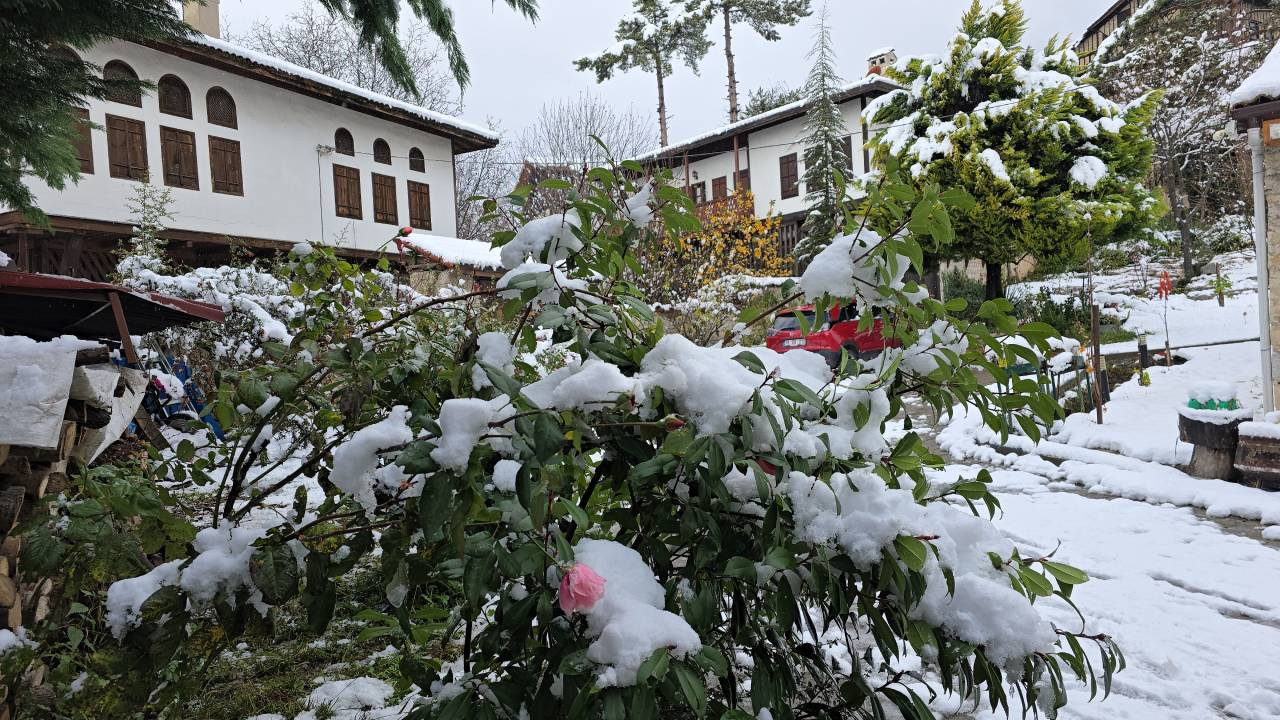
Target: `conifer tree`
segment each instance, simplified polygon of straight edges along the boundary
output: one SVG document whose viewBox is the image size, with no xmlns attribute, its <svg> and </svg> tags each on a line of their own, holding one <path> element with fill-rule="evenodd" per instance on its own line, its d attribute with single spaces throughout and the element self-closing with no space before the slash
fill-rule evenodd
<svg viewBox="0 0 1280 720">
<path fill-rule="evenodd" d="M 841 225 L 839 204 L 849 166 L 849 159 L 843 145 L 843 139 L 846 134 L 843 118 L 833 98 L 841 82 L 835 67 L 836 61 L 825 11 L 818 24 L 814 46 L 808 54 L 813 63 L 804 89 L 807 105 L 805 128 L 807 133 L 803 175 L 808 213 L 804 226 L 805 237 L 796 250 L 797 260 L 803 262 L 810 259 L 828 245 Z"/>
<path fill-rule="evenodd" d="M 705 16 L 709 22 L 721 21 L 723 27 L 724 49 L 726 59 L 729 112 L 729 122 L 736 122 L 739 118 L 739 105 L 732 29 L 733 25 L 745 23 L 764 39 L 772 42 L 780 39 L 778 26 L 792 26 L 811 13 L 811 0 L 705 0 L 709 11 Z"/>
<path fill-rule="evenodd" d="M 82 127 L 76 108 L 91 98 L 103 98 L 112 90 L 138 90 L 142 84 L 132 80 L 103 80 L 100 68 L 84 62 L 72 50 L 83 50 L 110 37 L 141 41 L 180 37 L 190 31 L 164 0 L 14 0 L 4 3 L 0 18 L 0 103 L 4 110 L 0 115 L 0 203 L 23 212 L 33 219 L 42 218 L 23 178 L 34 177 L 59 190 L 80 177 L 73 144 Z"/>
<path fill-rule="evenodd" d="M 673 73 L 673 59 L 678 58 L 695 72 L 710 46 L 703 31 L 706 23 L 706 10 L 695 0 L 676 2 L 669 0 L 633 0 L 633 13 L 619 21 L 615 34 L 616 46 L 598 56 L 574 61 L 577 70 L 594 72 L 599 83 L 609 79 L 616 73 L 637 69 L 655 74 L 657 83 L 657 106 L 660 142 L 665 148 L 669 142 L 664 80 Z"/>
<path fill-rule="evenodd" d="M 1019 0 L 1005 0 L 985 8 L 974 0 L 944 55 L 910 58 L 885 73 L 904 87 L 877 99 L 866 111 L 867 121 L 887 127 L 873 141 L 878 162 L 898 163 L 921 189 L 935 185 L 965 189 L 977 201 L 970 210 L 952 213 L 955 240 L 944 247 L 922 240 L 926 250 L 944 259 L 979 259 L 987 265 L 986 297 L 1003 297 L 1002 266 L 1029 254 L 1044 264 L 1061 266 L 1084 259 L 1093 245 L 1135 237 L 1151 226 L 1159 204 L 1142 184 L 1150 168 L 1153 147 L 1146 131 L 1159 96 L 1152 94 L 1124 107 L 1110 100 L 1091 85 L 1074 53 L 1054 38 L 1041 53 L 1022 44 L 1027 23 Z"/>
</svg>

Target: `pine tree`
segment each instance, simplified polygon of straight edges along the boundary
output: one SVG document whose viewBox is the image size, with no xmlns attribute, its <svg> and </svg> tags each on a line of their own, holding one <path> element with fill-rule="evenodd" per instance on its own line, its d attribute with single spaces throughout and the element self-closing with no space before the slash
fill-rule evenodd
<svg viewBox="0 0 1280 720">
<path fill-rule="evenodd" d="M 807 133 L 803 176 L 808 214 L 804 224 L 805 239 L 796 247 L 796 259 L 802 262 L 810 259 L 828 245 L 840 226 L 840 202 L 850 161 L 842 144 L 846 133 L 842 115 L 833 98 L 841 83 L 835 68 L 836 60 L 825 12 L 819 20 L 815 43 L 808 56 L 813 62 L 804 90 L 807 103 L 805 127 Z"/>
<path fill-rule="evenodd" d="M 1210 226 L 1226 215 L 1246 215 L 1249 181 L 1243 159 L 1245 138 L 1221 132 L 1230 122 L 1223 94 L 1241 83 L 1261 63 L 1271 43 L 1257 42 L 1244 31 L 1250 21 L 1271 19 L 1272 27 L 1260 31 L 1276 30 L 1275 13 L 1252 14 L 1248 5 L 1180 0 L 1149 0 L 1148 4 L 1113 35 L 1095 57 L 1093 69 L 1100 89 L 1122 102 L 1132 101 L 1155 89 L 1163 89 L 1163 99 L 1151 122 L 1151 136 L 1155 144 L 1153 182 L 1164 190 L 1181 237 L 1184 274 L 1193 275 L 1194 226 Z"/>
<path fill-rule="evenodd" d="M 734 24 L 745 23 L 764 39 L 772 42 L 780 39 L 778 26 L 794 26 L 801 19 L 810 15 L 811 0 L 705 0 L 709 11 L 706 16 L 709 22 L 720 20 L 723 26 L 724 49 L 726 60 L 729 110 L 729 122 L 736 122 L 739 118 L 739 105 L 732 28 Z"/>
<path fill-rule="evenodd" d="M 22 211 L 35 221 L 43 219 L 23 178 L 34 177 L 59 190 L 80 177 L 73 144 L 82 127 L 75 110 L 91 98 L 103 99 L 111 90 L 140 89 L 140 82 L 102 79 L 100 69 L 82 61 L 67 48 L 83 50 L 111 37 L 140 41 L 170 39 L 189 33 L 189 28 L 179 20 L 167 0 L 9 0 L 0 14 L 0 103 L 4 110 L 0 115 L 0 204 Z"/>
<path fill-rule="evenodd" d="M 749 91 L 747 102 L 740 112 L 739 119 L 744 119 L 752 117 L 784 105 L 800 100 L 804 97 L 803 87 L 789 88 L 784 84 L 778 83 L 770 86 L 764 86 Z"/>
<path fill-rule="evenodd" d="M 886 126 L 873 142 L 878 163 L 894 162 L 906 171 L 921 191 L 932 186 L 963 188 L 977 201 L 970 210 L 952 212 L 955 240 L 944 248 L 922 237 L 924 249 L 943 259 L 980 259 L 987 265 L 987 298 L 1003 296 L 1002 265 L 1030 254 L 1043 264 L 1062 266 L 1084 259 L 1093 245 L 1136 237 L 1152 225 L 1159 205 L 1143 184 L 1150 167 L 1153 146 L 1147 134 L 1158 93 L 1124 107 L 1106 98 L 1090 84 L 1075 54 L 1054 38 L 1042 53 L 1021 44 L 1027 24 L 1019 0 L 1005 0 L 985 8 L 974 0 L 944 56 L 911 57 L 886 73 L 905 88 L 880 97 L 867 109 L 867 121 Z"/>
<path fill-rule="evenodd" d="M 578 70 L 595 72 L 598 83 L 610 79 L 614 73 L 637 69 L 655 74 L 657 83 L 657 107 L 661 145 L 665 147 L 669 143 L 664 80 L 673 73 L 672 60 L 677 57 L 687 66 L 696 72 L 700 61 L 706 54 L 710 45 L 703 32 L 706 22 L 706 12 L 696 0 L 677 2 L 669 0 L 633 0 L 633 13 L 619 21 L 615 34 L 616 46 L 594 58 L 581 58 L 574 63 Z"/>
</svg>

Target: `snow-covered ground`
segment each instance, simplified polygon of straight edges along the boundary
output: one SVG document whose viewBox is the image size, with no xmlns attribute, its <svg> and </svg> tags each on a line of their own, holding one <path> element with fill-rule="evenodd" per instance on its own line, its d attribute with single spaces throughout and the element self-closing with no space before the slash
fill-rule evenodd
<svg viewBox="0 0 1280 720">
<path fill-rule="evenodd" d="M 1071 690 L 1072 702 L 1060 717 L 1083 720 L 1205 720 L 1209 718 L 1272 719 L 1280 717 L 1280 673 L 1275 672 L 1275 652 L 1280 646 L 1280 546 L 1229 533 L 1213 521 L 1199 518 L 1187 507 L 1080 495 L 1031 472 L 994 470 L 994 486 L 1006 512 L 996 522 L 1025 552 L 1058 552 L 1054 557 L 1088 571 L 1092 579 L 1075 590 L 1072 597 L 1089 621 L 1089 632 L 1103 632 L 1116 638 L 1126 656 L 1128 668 L 1117 675 L 1110 699 L 1086 703 L 1089 688 L 1076 684 Z M 1045 614 L 1062 628 L 1080 630 L 1076 613 L 1056 598 L 1043 603 Z M 953 465 L 942 474 L 949 479 L 972 476 L 976 469 Z M 974 717 L 1005 717 L 976 713 Z"/>
</svg>

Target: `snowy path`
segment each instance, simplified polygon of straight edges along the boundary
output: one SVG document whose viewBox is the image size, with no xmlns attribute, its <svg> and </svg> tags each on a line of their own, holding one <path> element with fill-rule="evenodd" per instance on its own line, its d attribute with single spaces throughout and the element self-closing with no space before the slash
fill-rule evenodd
<svg viewBox="0 0 1280 720">
<path fill-rule="evenodd" d="M 1280 546 L 1229 533 L 1213 521 L 1199 518 L 1189 509 L 1128 500 L 1100 498 L 1056 490 L 1042 477 L 1022 471 L 997 470 L 992 473 L 1006 513 L 996 523 L 1027 551 L 1050 552 L 1061 543 L 1057 558 L 1086 569 L 1093 579 L 1077 589 L 1074 598 L 1090 622 L 1090 631 L 1113 634 L 1126 654 L 1128 668 L 1117 676 L 1111 698 L 1104 702 L 1074 702 L 1061 717 L 1086 719 L 1201 720 L 1214 717 L 1251 719 L 1280 718 L 1280 673 L 1276 673 L 1275 658 L 1280 646 Z M 1063 627 L 1078 628 L 1078 618 L 1063 602 L 1046 603 L 1047 614 Z M 1078 701 L 1088 697 L 1088 689 L 1078 686 L 1072 694 Z M 975 472 L 976 468 L 952 467 L 948 471 Z"/>
</svg>

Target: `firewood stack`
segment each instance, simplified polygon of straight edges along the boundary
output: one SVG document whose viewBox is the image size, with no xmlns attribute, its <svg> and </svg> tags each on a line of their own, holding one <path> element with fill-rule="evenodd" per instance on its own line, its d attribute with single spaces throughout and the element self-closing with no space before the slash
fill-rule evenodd
<svg viewBox="0 0 1280 720">
<path fill-rule="evenodd" d="M 45 619 L 49 612 L 55 584 L 51 579 L 24 579 L 19 562 L 22 549 L 22 538 L 12 534 L 17 525 L 48 506 L 39 503 L 45 495 L 63 492 L 68 486 L 68 475 L 77 445 L 86 430 L 105 427 L 112 418 L 111 408 L 94 407 L 83 399 L 68 399 L 55 448 L 39 448 L 0 444 L 0 627 L 11 629 L 33 625 Z M 106 347 L 77 352 L 76 366 L 106 363 L 108 359 Z M 37 667 L 28 673 L 27 682 L 30 687 L 41 685 L 45 668 Z M 0 720 L 7 720 L 12 709 L 7 705 L 0 705 Z"/>
</svg>

